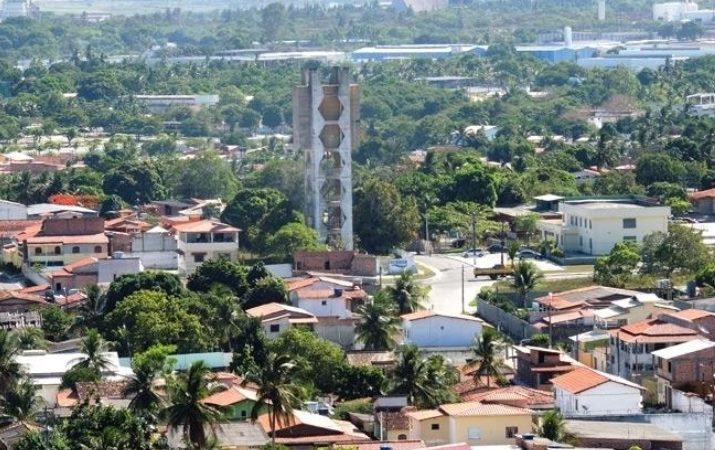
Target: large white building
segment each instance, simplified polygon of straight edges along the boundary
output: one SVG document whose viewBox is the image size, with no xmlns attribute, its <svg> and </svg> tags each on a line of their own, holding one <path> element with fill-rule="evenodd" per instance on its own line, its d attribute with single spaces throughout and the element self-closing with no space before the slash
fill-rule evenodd
<svg viewBox="0 0 715 450">
<path fill-rule="evenodd" d="M 481 335 L 483 324 L 481 319 L 467 315 L 454 315 L 439 313 L 428 310 L 423 310 L 401 316 L 402 322 L 404 343 L 416 345 L 421 348 L 428 347 L 441 347 L 462 348 L 469 347 L 473 344 L 475 339 Z"/>
<path fill-rule="evenodd" d="M 667 232 L 670 207 L 656 205 L 644 199 L 632 198 L 622 199 L 590 199 L 566 200 L 559 203 L 559 210 L 562 215 L 562 219 L 543 219 L 536 225 L 543 238 L 555 241 L 565 254 L 602 255 L 608 254 L 617 242 L 628 242 L 641 243 L 645 236 L 654 232 Z"/>
<path fill-rule="evenodd" d="M 615 415 L 638 414 L 642 413 L 642 387 L 625 379 L 584 367 L 582 367 L 552 379 L 554 390 L 554 406 L 566 417 Z"/>
<path fill-rule="evenodd" d="M 685 18 L 685 13 L 688 12 L 697 11 L 698 7 L 697 3 L 691 2 L 666 2 L 664 3 L 655 3 L 652 5 L 653 19 L 655 21 L 678 21 Z"/>
</svg>

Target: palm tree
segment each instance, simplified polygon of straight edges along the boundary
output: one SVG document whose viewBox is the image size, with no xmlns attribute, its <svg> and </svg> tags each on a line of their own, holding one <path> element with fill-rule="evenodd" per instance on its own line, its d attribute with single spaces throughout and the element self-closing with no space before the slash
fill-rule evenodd
<svg viewBox="0 0 715 450">
<path fill-rule="evenodd" d="M 399 360 L 392 373 L 393 385 L 391 393 L 405 395 L 410 404 L 429 408 L 434 407 L 453 400 L 449 387 L 458 381 L 458 376 L 452 367 L 446 365 L 445 360 L 440 356 L 425 358 L 417 347 L 412 344 L 401 348 Z"/>
<path fill-rule="evenodd" d="M 39 397 L 37 394 L 37 388 L 31 380 L 23 379 L 12 386 L 4 395 L 0 396 L 0 411 L 4 415 L 11 418 L 15 421 L 28 423 L 32 423 L 38 411 Z"/>
<path fill-rule="evenodd" d="M 473 379 L 477 384 L 481 384 L 483 377 L 487 377 L 487 387 L 490 387 L 490 381 L 492 377 L 497 379 L 501 377 L 501 369 L 505 365 L 501 356 L 504 344 L 498 332 L 491 328 L 485 328 L 479 337 L 475 338 L 475 342 L 472 349 L 475 359 L 468 363 L 467 367 L 476 369 L 473 373 Z"/>
<path fill-rule="evenodd" d="M 528 292 L 534 289 L 539 281 L 543 278 L 543 273 L 538 270 L 534 264 L 528 261 L 520 261 L 517 265 L 513 267 L 512 278 L 513 276 L 512 285 L 517 291 L 519 293 L 522 307 L 526 307 L 526 300 Z"/>
<path fill-rule="evenodd" d="M 22 350 L 43 349 L 47 349 L 47 342 L 44 338 L 44 334 L 42 329 L 33 327 L 26 327 L 12 331 L 13 336 L 16 341 L 18 347 Z"/>
<path fill-rule="evenodd" d="M 86 297 L 86 299 L 80 307 L 75 324 L 73 324 L 73 329 L 88 329 L 95 328 L 99 326 L 105 310 L 105 298 L 104 293 L 100 287 L 96 285 L 90 285 L 84 288 L 83 292 Z"/>
<path fill-rule="evenodd" d="M 82 339 L 80 347 L 80 351 L 86 355 L 75 367 L 82 369 L 86 368 L 100 375 L 112 365 L 106 354 L 108 350 L 106 341 L 102 337 L 98 331 L 94 329 L 90 329 Z"/>
<path fill-rule="evenodd" d="M 0 330 L 0 395 L 6 394 L 9 389 L 16 384 L 22 375 L 22 366 L 15 360 L 21 351 L 17 341 L 8 330 Z"/>
<path fill-rule="evenodd" d="M 399 331 L 399 321 L 395 314 L 395 310 L 382 291 L 377 293 L 372 302 L 361 306 L 358 310 L 358 314 L 360 317 L 360 322 L 356 327 L 357 340 L 363 343 L 366 350 L 387 350 L 392 348 L 396 345 L 395 336 Z"/>
<path fill-rule="evenodd" d="M 216 424 L 224 418 L 222 412 L 215 408 L 202 402 L 204 398 L 211 394 L 207 378 L 209 370 L 202 361 L 196 361 L 190 367 L 188 371 L 169 383 L 169 393 L 170 405 L 162 411 L 169 427 L 175 429 L 181 428 L 185 441 L 195 447 L 203 448 L 215 433 Z"/>
<path fill-rule="evenodd" d="M 518 241 L 514 240 L 513 240 L 508 243 L 506 250 L 510 261 L 510 266 L 514 267 L 515 260 L 520 249 L 520 245 Z"/>
<path fill-rule="evenodd" d="M 272 445 L 275 449 L 275 433 L 278 420 L 285 424 L 291 422 L 293 407 L 299 402 L 299 387 L 294 381 L 298 367 L 290 355 L 271 352 L 267 356 L 265 364 L 261 366 L 254 365 L 247 373 L 242 384 L 252 383 L 259 386 L 256 394 L 257 399 L 251 411 L 251 420 L 255 423 L 259 416 L 267 409 L 270 423 Z"/>
<path fill-rule="evenodd" d="M 561 413 L 555 410 L 545 412 L 541 419 L 541 424 L 539 428 L 539 435 L 550 440 L 558 442 L 564 438 L 565 434 L 565 425 L 564 418 Z"/>
<path fill-rule="evenodd" d="M 153 412 L 163 403 L 163 399 L 160 394 L 156 391 L 154 383 L 156 379 L 157 373 L 147 370 L 136 370 L 134 375 L 127 384 L 124 390 L 124 395 L 133 397 L 128 405 L 131 410 L 139 412 Z"/>
<path fill-rule="evenodd" d="M 426 297 L 429 288 L 420 285 L 413 272 L 403 271 L 400 276 L 396 281 L 395 285 L 387 287 L 387 292 L 397 307 L 397 311 L 399 315 L 413 312 L 422 308 L 422 304 Z"/>
</svg>

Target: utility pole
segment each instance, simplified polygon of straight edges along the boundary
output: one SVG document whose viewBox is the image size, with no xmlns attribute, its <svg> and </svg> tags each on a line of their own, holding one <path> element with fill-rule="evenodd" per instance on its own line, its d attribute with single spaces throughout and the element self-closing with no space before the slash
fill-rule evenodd
<svg viewBox="0 0 715 450">
<path fill-rule="evenodd" d="M 505 242 L 504 221 L 501 222 L 500 243 L 500 263 L 503 268 L 504 266 L 504 252 Z"/>
<path fill-rule="evenodd" d="M 425 251 L 428 255 L 432 252 L 426 247 L 428 246 L 430 242 L 429 233 L 429 226 L 428 215 L 426 211 L 424 216 L 425 224 L 425 242 L 426 240 L 425 247 Z"/>
<path fill-rule="evenodd" d="M 462 313 L 466 313 L 465 300 L 465 279 L 464 266 L 462 263 L 461 270 L 461 288 L 462 308 Z"/>
<path fill-rule="evenodd" d="M 471 218 L 472 245 L 471 248 L 473 251 L 477 248 L 476 245 L 476 214 L 472 213 Z M 476 252 L 474 252 L 473 255 L 473 265 L 477 266 L 476 265 Z"/>
<path fill-rule="evenodd" d="M 548 310 L 549 324 L 549 348 L 552 348 L 553 337 L 552 318 L 553 299 L 553 295 L 550 291 L 549 296 L 549 306 Z"/>
</svg>

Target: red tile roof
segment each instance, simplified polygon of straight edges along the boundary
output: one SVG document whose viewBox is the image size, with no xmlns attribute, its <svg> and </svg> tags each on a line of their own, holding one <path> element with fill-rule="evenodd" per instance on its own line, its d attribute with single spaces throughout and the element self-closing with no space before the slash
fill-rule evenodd
<svg viewBox="0 0 715 450">
<path fill-rule="evenodd" d="M 216 393 L 203 399 L 202 402 L 207 404 L 221 406 L 223 407 L 228 406 L 247 400 L 256 401 L 256 391 L 248 388 L 234 385 L 227 389 Z"/>
<path fill-rule="evenodd" d="M 290 280 L 287 281 L 287 290 L 290 291 L 310 286 L 314 284 L 319 281 L 319 277 L 311 277 L 307 278 L 303 278 Z"/>
<path fill-rule="evenodd" d="M 658 319 L 648 319 L 627 325 L 617 330 L 611 330 L 610 334 L 619 338 L 620 340 L 628 342 L 651 343 L 683 342 L 697 338 L 698 334 L 694 331 L 688 328 L 664 322 Z"/>
<path fill-rule="evenodd" d="M 694 192 L 689 195 L 691 199 L 696 200 L 707 198 L 715 198 L 715 188 L 711 188 L 711 189 Z"/>
<path fill-rule="evenodd" d="M 239 229 L 217 221 L 207 220 L 200 220 L 198 221 L 190 221 L 182 223 L 176 223 L 171 226 L 175 231 L 182 232 L 211 233 L 234 232 L 242 231 Z"/>
<path fill-rule="evenodd" d="M 521 408 L 499 404 L 490 404 L 479 402 L 465 402 L 461 403 L 447 404 L 439 406 L 439 410 L 450 416 L 503 416 L 526 415 L 531 415 L 532 413 L 529 409 Z"/>
<path fill-rule="evenodd" d="M 103 233 L 96 234 L 85 235 L 45 236 L 38 235 L 26 238 L 27 244 L 52 244 L 56 243 L 63 244 L 108 244 L 108 237 Z"/>
<path fill-rule="evenodd" d="M 510 404 L 515 401 L 519 401 L 523 400 L 525 405 L 530 406 L 549 405 L 554 403 L 554 396 L 552 392 L 539 390 L 523 386 L 516 385 L 497 389 L 473 393 L 462 396 L 463 401 L 479 401 L 485 403 L 505 403 Z"/>
<path fill-rule="evenodd" d="M 689 321 L 692 321 L 711 316 L 715 316 L 715 313 L 708 311 L 697 309 L 687 309 L 682 311 L 666 313 L 667 315 Z"/>
<path fill-rule="evenodd" d="M 639 389 L 643 389 L 634 383 L 616 376 L 611 375 L 596 371 L 585 367 L 581 367 L 566 374 L 556 377 L 551 380 L 553 385 L 573 394 L 578 394 L 609 382 L 613 382 Z"/>
</svg>

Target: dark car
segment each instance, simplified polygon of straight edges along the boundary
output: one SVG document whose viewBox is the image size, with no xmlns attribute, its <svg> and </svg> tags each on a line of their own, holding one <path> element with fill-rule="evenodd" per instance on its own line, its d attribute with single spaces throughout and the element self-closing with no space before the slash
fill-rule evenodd
<svg viewBox="0 0 715 450">
<path fill-rule="evenodd" d="M 517 253 L 517 257 L 521 259 L 542 259 L 543 257 L 544 256 L 540 253 L 531 249 L 522 249 Z"/>
<path fill-rule="evenodd" d="M 488 252 L 494 254 L 494 253 L 498 253 L 505 252 L 506 248 L 500 244 L 493 244 L 488 247 L 487 248 Z"/>
</svg>

